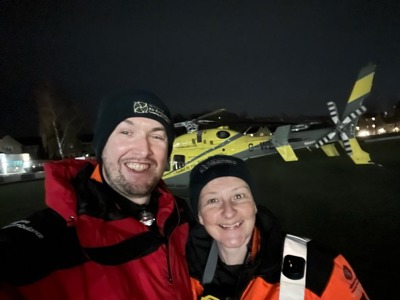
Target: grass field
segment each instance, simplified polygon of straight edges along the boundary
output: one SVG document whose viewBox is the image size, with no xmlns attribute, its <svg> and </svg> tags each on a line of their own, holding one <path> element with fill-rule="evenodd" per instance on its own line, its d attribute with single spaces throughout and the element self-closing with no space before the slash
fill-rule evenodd
<svg viewBox="0 0 400 300">
<path fill-rule="evenodd" d="M 353 165 L 347 157 L 333 158 L 328 159 L 305 151 L 299 154 L 301 161 L 291 164 L 282 164 L 276 156 L 253 160 L 248 162 L 260 188 L 260 201 L 274 212 L 280 219 L 284 228 L 289 232 L 317 239 L 343 253 L 353 266 L 363 285 L 372 299 L 391 299 L 395 293 L 400 264 L 397 258 L 400 253 L 400 140 L 362 145 L 370 153 L 375 165 Z"/>
<path fill-rule="evenodd" d="M 362 144 L 363 149 L 369 152 L 375 164 L 367 165 L 356 165 L 346 156 L 327 158 L 319 151 L 303 150 L 296 152 L 301 160 L 293 163 L 284 163 L 279 156 L 269 156 L 251 160 L 247 162 L 254 176 L 259 189 L 257 201 L 265 205 L 277 215 L 286 231 L 316 239 L 340 251 L 352 264 L 359 278 L 371 299 L 391 299 L 397 290 L 397 282 L 400 265 L 398 257 L 400 250 L 400 187 L 399 183 L 400 173 L 400 139 Z M 43 201 L 43 180 L 0 185 L 0 226 L 23 217 L 44 206 Z M 181 196 L 185 196 L 185 192 L 180 191 Z"/>
</svg>

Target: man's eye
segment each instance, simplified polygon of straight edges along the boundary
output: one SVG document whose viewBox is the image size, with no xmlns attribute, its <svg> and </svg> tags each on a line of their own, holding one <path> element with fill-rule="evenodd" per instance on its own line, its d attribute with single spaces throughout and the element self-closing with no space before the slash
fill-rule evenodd
<svg viewBox="0 0 400 300">
<path fill-rule="evenodd" d="M 119 132 L 124 135 L 128 135 L 131 133 L 128 131 L 122 130 L 124 131 Z"/>
<path fill-rule="evenodd" d="M 167 140 L 165 139 L 167 138 L 161 135 L 153 135 L 152 138 L 155 139 L 163 141 Z"/>
</svg>

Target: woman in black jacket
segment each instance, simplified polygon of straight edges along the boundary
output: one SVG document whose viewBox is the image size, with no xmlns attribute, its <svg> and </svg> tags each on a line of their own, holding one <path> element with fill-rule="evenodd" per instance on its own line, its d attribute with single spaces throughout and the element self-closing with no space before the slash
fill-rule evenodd
<svg viewBox="0 0 400 300">
<path fill-rule="evenodd" d="M 190 196 L 192 207 L 199 220 L 200 224 L 191 231 L 187 251 L 194 299 L 241 299 L 245 300 L 288 299 L 355 300 L 368 299 L 352 268 L 342 255 L 317 245 L 314 241 L 282 233 L 275 217 L 265 208 L 257 204 L 253 196 L 254 186 L 245 162 L 237 158 L 223 155 L 218 155 L 209 158 L 199 164 L 192 170 L 190 180 Z"/>
</svg>

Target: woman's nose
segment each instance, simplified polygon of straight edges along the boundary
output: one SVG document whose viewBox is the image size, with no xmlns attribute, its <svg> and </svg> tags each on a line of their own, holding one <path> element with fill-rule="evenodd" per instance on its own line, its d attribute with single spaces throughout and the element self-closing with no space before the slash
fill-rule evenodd
<svg viewBox="0 0 400 300">
<path fill-rule="evenodd" d="M 234 206 L 231 202 L 232 201 L 224 201 L 222 208 L 222 213 L 226 218 L 230 218 L 234 216 L 236 214 L 236 210 Z"/>
</svg>

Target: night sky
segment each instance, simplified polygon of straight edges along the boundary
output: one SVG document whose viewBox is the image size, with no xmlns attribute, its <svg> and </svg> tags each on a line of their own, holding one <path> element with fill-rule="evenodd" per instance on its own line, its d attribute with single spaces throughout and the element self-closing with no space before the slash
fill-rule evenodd
<svg viewBox="0 0 400 300">
<path fill-rule="evenodd" d="M 289 1 L 214 0 L 184 1 L 129 0 L 123 1 L 77 1 L 73 0 L 63 1 L 1 0 L 0 5 L 0 56 L 1 84 L 0 135 L 8 134 L 15 136 L 37 135 L 37 120 L 33 94 L 38 85 L 47 82 L 64 91 L 86 113 L 89 127 L 93 125 L 96 105 L 103 97 L 123 89 L 144 88 L 155 92 L 169 105 L 173 114 L 180 113 L 186 115 L 224 107 L 229 111 L 240 114 L 246 111 L 249 116 L 304 115 L 328 115 L 325 102 L 335 100 L 339 109 L 343 108 L 359 70 L 371 61 L 378 65 L 372 95 L 365 103 L 369 110 L 387 110 L 400 99 L 400 1 L 349 0 Z"/>
</svg>

